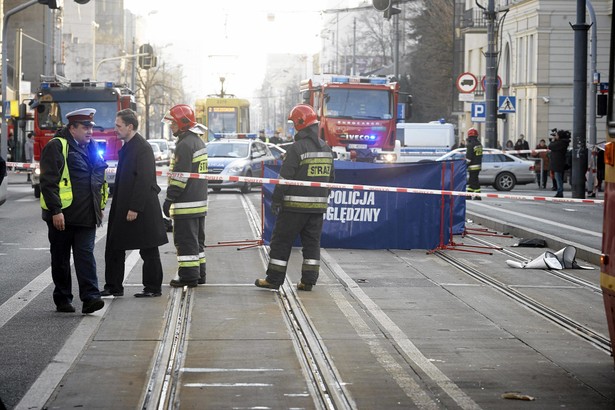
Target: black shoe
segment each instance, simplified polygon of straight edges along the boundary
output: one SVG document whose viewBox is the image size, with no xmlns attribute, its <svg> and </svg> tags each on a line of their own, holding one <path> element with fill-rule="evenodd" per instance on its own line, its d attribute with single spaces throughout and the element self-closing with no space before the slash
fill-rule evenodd
<svg viewBox="0 0 615 410">
<path fill-rule="evenodd" d="M 269 283 L 266 279 L 257 279 L 255 282 L 255 286 L 262 288 L 277 290 L 279 289 L 280 285 L 277 285 Z"/>
<path fill-rule="evenodd" d="M 589 198 L 595 198 L 596 196 L 596 194 L 594 193 L 590 193 L 586 196 Z"/>
<path fill-rule="evenodd" d="M 206 284 L 206 278 L 204 277 L 200 278 L 199 278 L 197 283 L 200 285 Z"/>
<path fill-rule="evenodd" d="M 557 194 L 553 197 L 558 198 L 563 198 L 563 194 Z"/>
<path fill-rule="evenodd" d="M 104 307 L 104 301 L 100 298 L 96 298 L 83 302 L 82 312 L 83 314 L 87 314 L 92 313 L 101 309 Z"/>
<path fill-rule="evenodd" d="M 173 279 L 172 279 L 169 284 L 173 287 L 181 287 L 188 286 L 189 288 L 192 287 L 196 287 L 198 283 L 197 282 L 199 281 L 189 282 L 182 282 L 181 280 Z"/>
<path fill-rule="evenodd" d="M 151 292 L 144 291 L 140 292 L 133 295 L 138 298 L 155 297 L 160 297 L 162 293 L 160 292 Z"/>
<path fill-rule="evenodd" d="M 313 286 L 312 284 L 305 284 L 302 282 L 301 282 L 297 284 L 297 289 L 303 291 L 311 291 Z"/>
<path fill-rule="evenodd" d="M 117 297 L 124 296 L 124 292 L 122 291 L 117 292 L 113 292 L 108 289 L 105 289 L 100 292 L 101 297 L 107 297 L 112 296 Z"/>
<path fill-rule="evenodd" d="M 60 305 L 56 305 L 56 309 L 58 312 L 71 313 L 76 311 L 74 306 L 72 304 L 68 303 Z"/>
</svg>

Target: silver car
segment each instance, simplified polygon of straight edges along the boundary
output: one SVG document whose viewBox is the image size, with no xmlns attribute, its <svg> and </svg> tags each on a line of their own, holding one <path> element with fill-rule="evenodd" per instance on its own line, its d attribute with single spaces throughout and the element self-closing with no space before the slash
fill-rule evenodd
<svg viewBox="0 0 615 410">
<path fill-rule="evenodd" d="M 232 176 L 263 177 L 264 164 L 274 164 L 276 160 L 267 145 L 259 140 L 253 139 L 232 139 L 220 138 L 207 143 L 208 163 L 208 173 Z M 215 192 L 219 192 L 222 188 L 239 188 L 243 194 L 251 191 L 252 187 L 252 183 L 246 183 L 227 181 L 218 181 L 210 180 L 208 183 L 210 188 Z"/>
<path fill-rule="evenodd" d="M 158 145 L 160 153 L 159 152 L 159 157 L 160 158 L 156 157 L 156 162 L 165 165 L 169 165 L 172 154 L 169 145 L 169 141 L 164 139 L 149 139 L 148 142 L 152 145 Z M 155 156 L 158 154 L 153 147 Z"/>
<path fill-rule="evenodd" d="M 517 185 L 522 185 L 535 182 L 536 178 L 534 167 L 535 162 L 522 159 L 495 149 L 483 149 L 482 168 L 478 178 L 481 185 L 490 185 L 499 191 L 510 191 Z M 437 161 L 465 159 L 465 148 L 460 148 L 451 151 L 435 160 Z"/>
</svg>

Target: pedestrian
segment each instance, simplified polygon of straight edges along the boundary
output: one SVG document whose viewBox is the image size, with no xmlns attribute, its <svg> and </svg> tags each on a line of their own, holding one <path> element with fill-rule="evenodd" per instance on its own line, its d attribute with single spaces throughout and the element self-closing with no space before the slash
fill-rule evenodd
<svg viewBox="0 0 615 410">
<path fill-rule="evenodd" d="M 512 141 L 508 139 L 505 145 L 505 149 L 506 151 L 510 150 L 514 150 L 514 145 Z"/>
<path fill-rule="evenodd" d="M 549 144 L 548 148 L 550 151 L 550 166 L 554 174 L 557 190 L 555 197 L 562 198 L 563 196 L 563 185 L 564 173 L 566 169 L 566 158 L 570 137 L 570 132 L 565 130 L 558 130 L 555 134 L 553 141 Z"/>
<path fill-rule="evenodd" d="M 57 312 L 74 312 L 70 262 L 72 249 L 75 271 L 79 288 L 79 298 L 83 302 L 82 314 L 92 313 L 103 308 L 104 304 L 99 292 L 94 253 L 96 227 L 101 226 L 108 191 L 105 179 L 106 164 L 98 151 L 96 142 L 92 140 L 95 109 L 83 108 L 66 114 L 67 122 L 46 145 L 41 153 L 40 168 L 40 175 L 42 218 L 47 222 L 51 259 L 51 272 L 54 285 L 53 298 Z"/>
<path fill-rule="evenodd" d="M 482 166 L 483 147 L 478 139 L 478 131 L 474 128 L 470 128 L 467 132 L 466 159 L 469 177 L 468 178 L 467 192 L 474 193 L 480 193 L 481 191 L 479 180 L 479 176 Z M 474 196 L 470 199 L 480 200 L 483 199 L 479 196 Z"/>
<path fill-rule="evenodd" d="M 272 213 L 277 216 L 271 239 L 268 265 L 265 279 L 256 279 L 255 285 L 262 288 L 277 289 L 284 283 L 289 259 L 294 241 L 299 234 L 301 239 L 303 258 L 300 281 L 297 285 L 298 290 L 311 291 L 319 276 L 320 258 L 320 240 L 323 223 L 323 213 L 327 211 L 329 188 L 281 185 L 276 185 L 272 197 Z M 296 130 L 295 141 L 287 147 L 286 156 L 281 167 L 279 178 L 289 180 L 299 180 L 315 182 L 334 182 L 333 152 L 318 136 L 318 122 L 316 114 L 311 105 L 299 104 L 292 109 L 288 119 L 292 121 Z"/>
<path fill-rule="evenodd" d="M 547 181 L 549 177 L 550 167 L 550 160 L 548 150 L 548 148 L 544 139 L 541 139 L 535 149 L 541 152 L 532 152 L 531 157 L 540 159 L 536 163 L 535 168 L 536 180 L 539 189 L 545 189 Z"/>
<path fill-rule="evenodd" d="M 163 207 L 164 214 L 174 220 L 174 242 L 177 252 L 178 268 L 177 277 L 171 280 L 170 285 L 174 287 L 192 287 L 206 283 L 205 230 L 205 217 L 207 213 L 207 193 L 208 185 L 206 179 L 192 178 L 181 176 L 170 176 L 166 196 Z M 173 135 L 178 138 L 174 155 L 170 167 L 171 173 L 182 173 L 207 174 L 207 153 L 204 142 L 200 137 L 203 128 L 196 121 L 193 109 L 187 105 L 181 104 L 173 106 L 163 119 L 170 125 Z"/>
<path fill-rule="evenodd" d="M 266 136 L 265 131 L 266 130 L 263 129 L 259 130 L 259 138 L 261 141 L 266 143 L 270 141 L 269 140 Z"/>
<path fill-rule="evenodd" d="M 465 141 L 462 137 L 459 142 L 457 142 L 452 146 L 451 150 L 454 150 L 460 148 L 465 148 L 466 146 Z"/>
<path fill-rule="evenodd" d="M 119 152 L 119 160 L 116 173 L 113 198 L 110 209 L 105 254 L 105 286 L 100 296 L 123 296 L 124 292 L 123 284 L 124 278 L 126 250 L 138 249 L 143 262 L 142 277 L 143 290 L 133 296 L 138 297 L 160 297 L 163 277 L 163 271 L 158 247 L 168 242 L 158 195 L 161 190 L 157 183 L 155 159 L 152 148 L 145 138 L 137 132 L 139 123 L 136 112 L 127 108 L 116 113 L 115 131 L 119 139 L 125 142 Z"/>
<path fill-rule="evenodd" d="M 527 141 L 525 139 L 524 134 L 520 134 L 519 138 L 515 144 L 514 146 L 514 150 L 519 151 L 529 151 L 529 145 Z M 529 153 L 525 152 L 524 153 L 518 154 L 518 156 L 524 158 L 528 158 L 528 154 Z"/>
<path fill-rule="evenodd" d="M 25 142 L 25 159 L 26 163 L 31 163 L 33 162 L 34 154 L 33 156 L 34 149 L 34 145 L 33 134 L 34 133 L 30 132 L 27 134 L 27 138 Z M 27 181 L 31 183 L 31 171 L 27 169 Z"/>
<path fill-rule="evenodd" d="M 282 143 L 283 142 L 281 138 L 280 137 L 280 131 L 279 129 L 274 132 L 274 136 L 268 141 L 272 144 L 273 144 L 277 145 Z"/>
</svg>

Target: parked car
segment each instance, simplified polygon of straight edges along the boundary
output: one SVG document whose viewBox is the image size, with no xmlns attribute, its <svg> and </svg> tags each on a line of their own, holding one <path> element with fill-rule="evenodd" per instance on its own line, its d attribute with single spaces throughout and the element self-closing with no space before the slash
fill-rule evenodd
<svg viewBox="0 0 615 410">
<path fill-rule="evenodd" d="M 499 191 L 510 191 L 517 185 L 524 185 L 530 183 L 534 183 L 536 180 L 534 168 L 534 161 L 522 159 L 495 149 L 483 149 L 482 169 L 479 175 L 479 181 L 481 185 L 490 185 Z M 435 160 L 437 161 L 465 159 L 465 148 L 460 148 L 451 151 Z"/>
<path fill-rule="evenodd" d="M 154 157 L 157 165 L 162 163 L 163 161 L 163 154 L 161 150 L 159 145 L 153 142 L 149 142 L 154 154 Z"/>
<path fill-rule="evenodd" d="M 169 145 L 169 141 L 165 139 L 150 139 L 147 141 L 151 144 L 159 145 L 158 146 L 161 153 L 161 159 L 156 161 L 159 162 L 163 165 L 170 165 L 171 153 Z"/>
<path fill-rule="evenodd" d="M 281 160 L 282 162 L 287 151 L 285 149 L 278 145 L 268 143 L 267 145 L 273 155 L 277 161 L 281 164 Z"/>
<path fill-rule="evenodd" d="M 208 162 L 208 173 L 234 176 L 263 177 L 264 164 L 274 164 L 276 159 L 265 143 L 255 139 L 233 139 L 219 138 L 207 144 Z M 223 188 L 239 188 L 243 194 L 251 191 L 253 183 L 246 183 L 226 181 L 217 181 L 209 180 L 209 186 L 214 192 L 218 192 Z"/>
</svg>

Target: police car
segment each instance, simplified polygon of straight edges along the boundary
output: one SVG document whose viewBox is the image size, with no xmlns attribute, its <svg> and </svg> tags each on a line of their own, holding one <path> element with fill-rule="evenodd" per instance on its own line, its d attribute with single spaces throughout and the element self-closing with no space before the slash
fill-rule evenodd
<svg viewBox="0 0 615 410">
<path fill-rule="evenodd" d="M 218 174 L 228 176 L 263 177 L 264 164 L 272 165 L 276 163 L 276 159 L 266 144 L 256 138 L 256 134 L 248 134 L 246 138 L 232 138 L 222 137 L 217 135 L 214 140 L 207 144 L 208 164 L 208 174 Z M 209 187 L 215 192 L 219 192 L 223 188 L 229 188 L 240 189 L 242 193 L 247 193 L 251 191 L 253 183 L 208 180 Z"/>
</svg>

